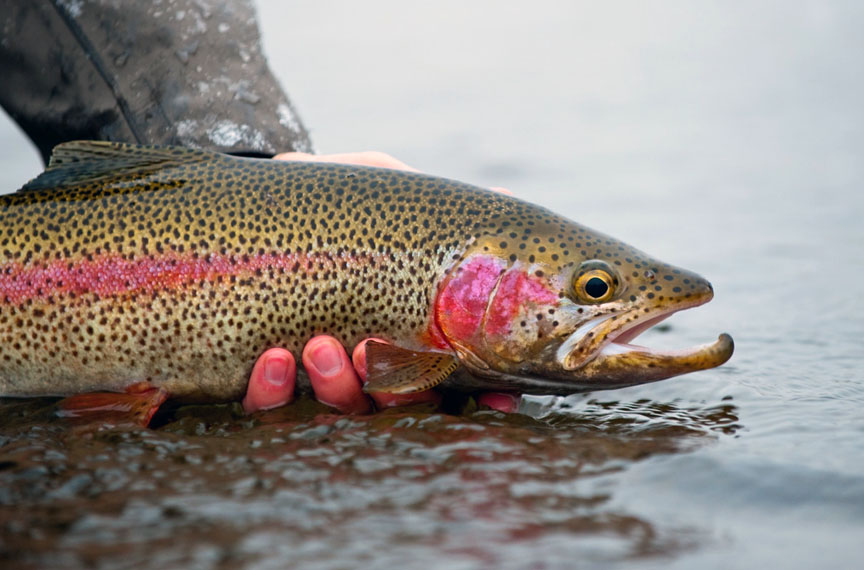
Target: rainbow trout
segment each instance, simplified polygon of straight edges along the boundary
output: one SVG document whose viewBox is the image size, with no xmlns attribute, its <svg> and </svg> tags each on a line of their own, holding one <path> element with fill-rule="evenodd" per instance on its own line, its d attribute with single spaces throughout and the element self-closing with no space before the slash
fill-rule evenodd
<svg viewBox="0 0 864 570">
<path fill-rule="evenodd" d="M 241 398 L 254 361 L 267 347 L 284 346 L 297 355 L 312 336 L 326 332 L 349 347 L 372 334 L 393 344 L 369 344 L 369 391 L 408 393 L 442 385 L 469 391 L 490 390 L 559 395 L 640 384 L 719 365 L 730 359 L 734 343 L 725 333 L 714 343 L 669 353 L 629 344 L 638 334 L 677 311 L 706 303 L 714 296 L 709 282 L 694 274 L 658 261 L 621 242 L 518 199 L 446 179 L 415 173 L 348 165 L 247 159 L 188 149 L 74 141 L 56 147 L 47 170 L 16 193 L 0 197 L 0 396 L 67 395 L 98 391 L 121 392 L 140 383 L 186 401 L 223 401 Z"/>
</svg>

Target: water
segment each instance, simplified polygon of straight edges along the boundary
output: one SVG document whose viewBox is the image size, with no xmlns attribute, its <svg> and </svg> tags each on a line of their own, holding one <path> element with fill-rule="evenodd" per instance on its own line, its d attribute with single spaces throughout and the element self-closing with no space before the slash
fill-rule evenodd
<svg viewBox="0 0 864 570">
<path fill-rule="evenodd" d="M 864 123 L 860 23 L 864 10 L 857 2 L 576 3 L 546 0 L 531 4 L 447 1 L 426 5 L 385 2 L 280 3 L 260 2 L 267 53 L 323 152 L 382 149 L 423 170 L 512 191 L 711 279 L 717 296 L 710 305 L 672 317 L 667 328 L 641 336 L 646 344 L 676 348 L 707 341 L 726 330 L 736 339 L 736 354 L 726 367 L 656 384 L 562 399 L 536 398 L 524 403 L 524 416 L 477 412 L 452 417 L 421 409 L 344 419 L 311 402 L 247 419 L 230 406 L 180 409 L 153 430 L 83 433 L 52 418 L 50 401 L 6 402 L 0 415 L 0 561 L 9 567 L 186 568 L 314 568 L 389 567 L 420 568 L 719 567 L 856 568 L 864 552 L 864 223 Z M 2 188 L 13 189 L 40 170 L 36 154 L 8 124 L 0 127 Z"/>
</svg>

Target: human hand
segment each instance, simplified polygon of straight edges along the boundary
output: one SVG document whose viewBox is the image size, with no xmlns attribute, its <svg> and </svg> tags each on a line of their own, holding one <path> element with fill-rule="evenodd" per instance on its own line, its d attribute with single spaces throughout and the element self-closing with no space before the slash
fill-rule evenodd
<svg viewBox="0 0 864 570">
<path fill-rule="evenodd" d="M 366 362 L 365 345 L 369 338 L 356 345 L 351 359 L 336 338 L 325 335 L 321 335 L 309 340 L 302 353 L 302 361 L 317 400 L 346 414 L 359 414 L 371 412 L 374 405 L 379 409 L 395 406 L 431 402 L 440 403 L 440 394 L 431 390 L 407 395 L 374 394 L 370 396 L 362 392 L 362 386 L 366 380 Z M 243 406 L 247 413 L 280 406 L 290 402 L 293 398 L 296 378 L 296 365 L 293 355 L 285 349 L 273 348 L 265 352 L 259 359 L 253 369 Z"/>
<path fill-rule="evenodd" d="M 355 347 L 351 360 L 338 340 L 322 334 L 310 340 L 303 350 L 302 361 L 317 399 L 343 413 L 362 414 L 372 411 L 373 403 L 380 409 L 389 407 L 429 402 L 439 403 L 441 395 L 431 390 L 412 394 L 399 395 L 383 394 L 366 395 L 361 389 L 366 380 L 365 340 Z M 296 380 L 296 363 L 292 354 L 283 348 L 272 348 L 261 355 L 253 368 L 243 403 L 244 410 L 248 413 L 285 405 L 293 399 Z M 274 156 L 279 160 L 337 162 L 412 171 L 418 171 L 387 154 L 378 152 L 365 152 L 325 155 L 290 152 Z M 519 397 L 511 394 L 489 392 L 479 395 L 477 403 L 503 412 L 515 412 L 519 404 Z M 494 190 L 509 193 L 506 189 L 495 188 Z"/>
<path fill-rule="evenodd" d="M 418 170 L 393 157 L 388 154 L 376 151 L 361 151 L 363 152 L 341 153 L 325 155 L 318 155 L 300 152 L 294 152 L 282 153 L 272 157 L 277 160 L 294 161 L 340 163 L 368 166 L 415 172 L 419 172 Z"/>
<path fill-rule="evenodd" d="M 321 402 L 347 414 L 361 414 L 371 412 L 374 404 L 377 409 L 423 403 L 440 403 L 441 395 L 433 390 L 401 395 L 380 393 L 368 395 L 361 390 L 366 381 L 366 341 L 373 340 L 384 342 L 380 339 L 366 339 L 356 346 L 350 359 L 342 345 L 334 338 L 324 334 L 310 340 L 303 349 L 302 360 L 316 398 Z M 293 398 L 296 379 L 296 363 L 292 354 L 286 349 L 272 348 L 263 353 L 254 366 L 243 403 L 244 410 L 248 413 L 281 406 L 290 402 Z M 515 412 L 519 403 L 519 397 L 511 394 L 489 392 L 481 394 L 477 399 L 478 404 L 487 406 L 500 411 Z"/>
</svg>

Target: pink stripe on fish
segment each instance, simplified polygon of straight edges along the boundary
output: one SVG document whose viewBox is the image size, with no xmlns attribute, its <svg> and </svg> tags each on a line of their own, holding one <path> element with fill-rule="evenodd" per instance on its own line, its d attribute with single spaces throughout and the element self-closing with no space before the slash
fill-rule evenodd
<svg viewBox="0 0 864 570">
<path fill-rule="evenodd" d="M 44 299 L 53 295 L 95 293 L 101 296 L 111 296 L 137 291 L 164 290 L 199 281 L 213 281 L 218 278 L 251 274 L 277 268 L 289 272 L 331 269 L 347 261 L 352 264 L 373 262 L 373 257 L 381 257 L 381 262 L 386 263 L 384 256 L 370 255 L 355 256 L 322 253 L 310 255 L 304 254 L 269 254 L 234 256 L 211 254 L 205 256 L 145 257 L 130 259 L 111 254 L 78 261 L 58 260 L 41 264 L 36 263 L 25 266 L 15 263 L 0 266 L 0 303 L 19 304 L 29 299 Z"/>
</svg>

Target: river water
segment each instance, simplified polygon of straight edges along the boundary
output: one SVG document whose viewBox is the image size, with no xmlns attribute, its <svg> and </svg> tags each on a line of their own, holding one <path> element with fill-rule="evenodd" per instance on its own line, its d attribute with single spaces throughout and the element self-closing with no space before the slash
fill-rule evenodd
<svg viewBox="0 0 864 570">
<path fill-rule="evenodd" d="M 651 385 L 566 398 L 533 398 L 522 403 L 522 415 L 477 411 L 455 416 L 420 409 L 345 418 L 309 401 L 246 419 L 232 406 L 185 407 L 165 416 L 154 429 L 82 432 L 54 418 L 51 400 L 6 401 L 0 405 L 0 563 L 3 567 L 186 568 L 692 568 L 859 568 L 864 552 L 864 98 L 862 4 L 855 2 L 533 2 L 306 2 L 260 2 L 266 52 L 323 152 L 384 150 L 423 170 L 484 185 L 501 186 L 711 279 L 717 294 L 712 304 L 680 314 L 639 338 L 650 346 L 681 347 L 712 340 L 723 330 L 736 338 L 736 353 L 725 367 Z M 7 120 L 0 127 L 0 188 L 11 191 L 41 169 L 36 154 Z"/>
</svg>

